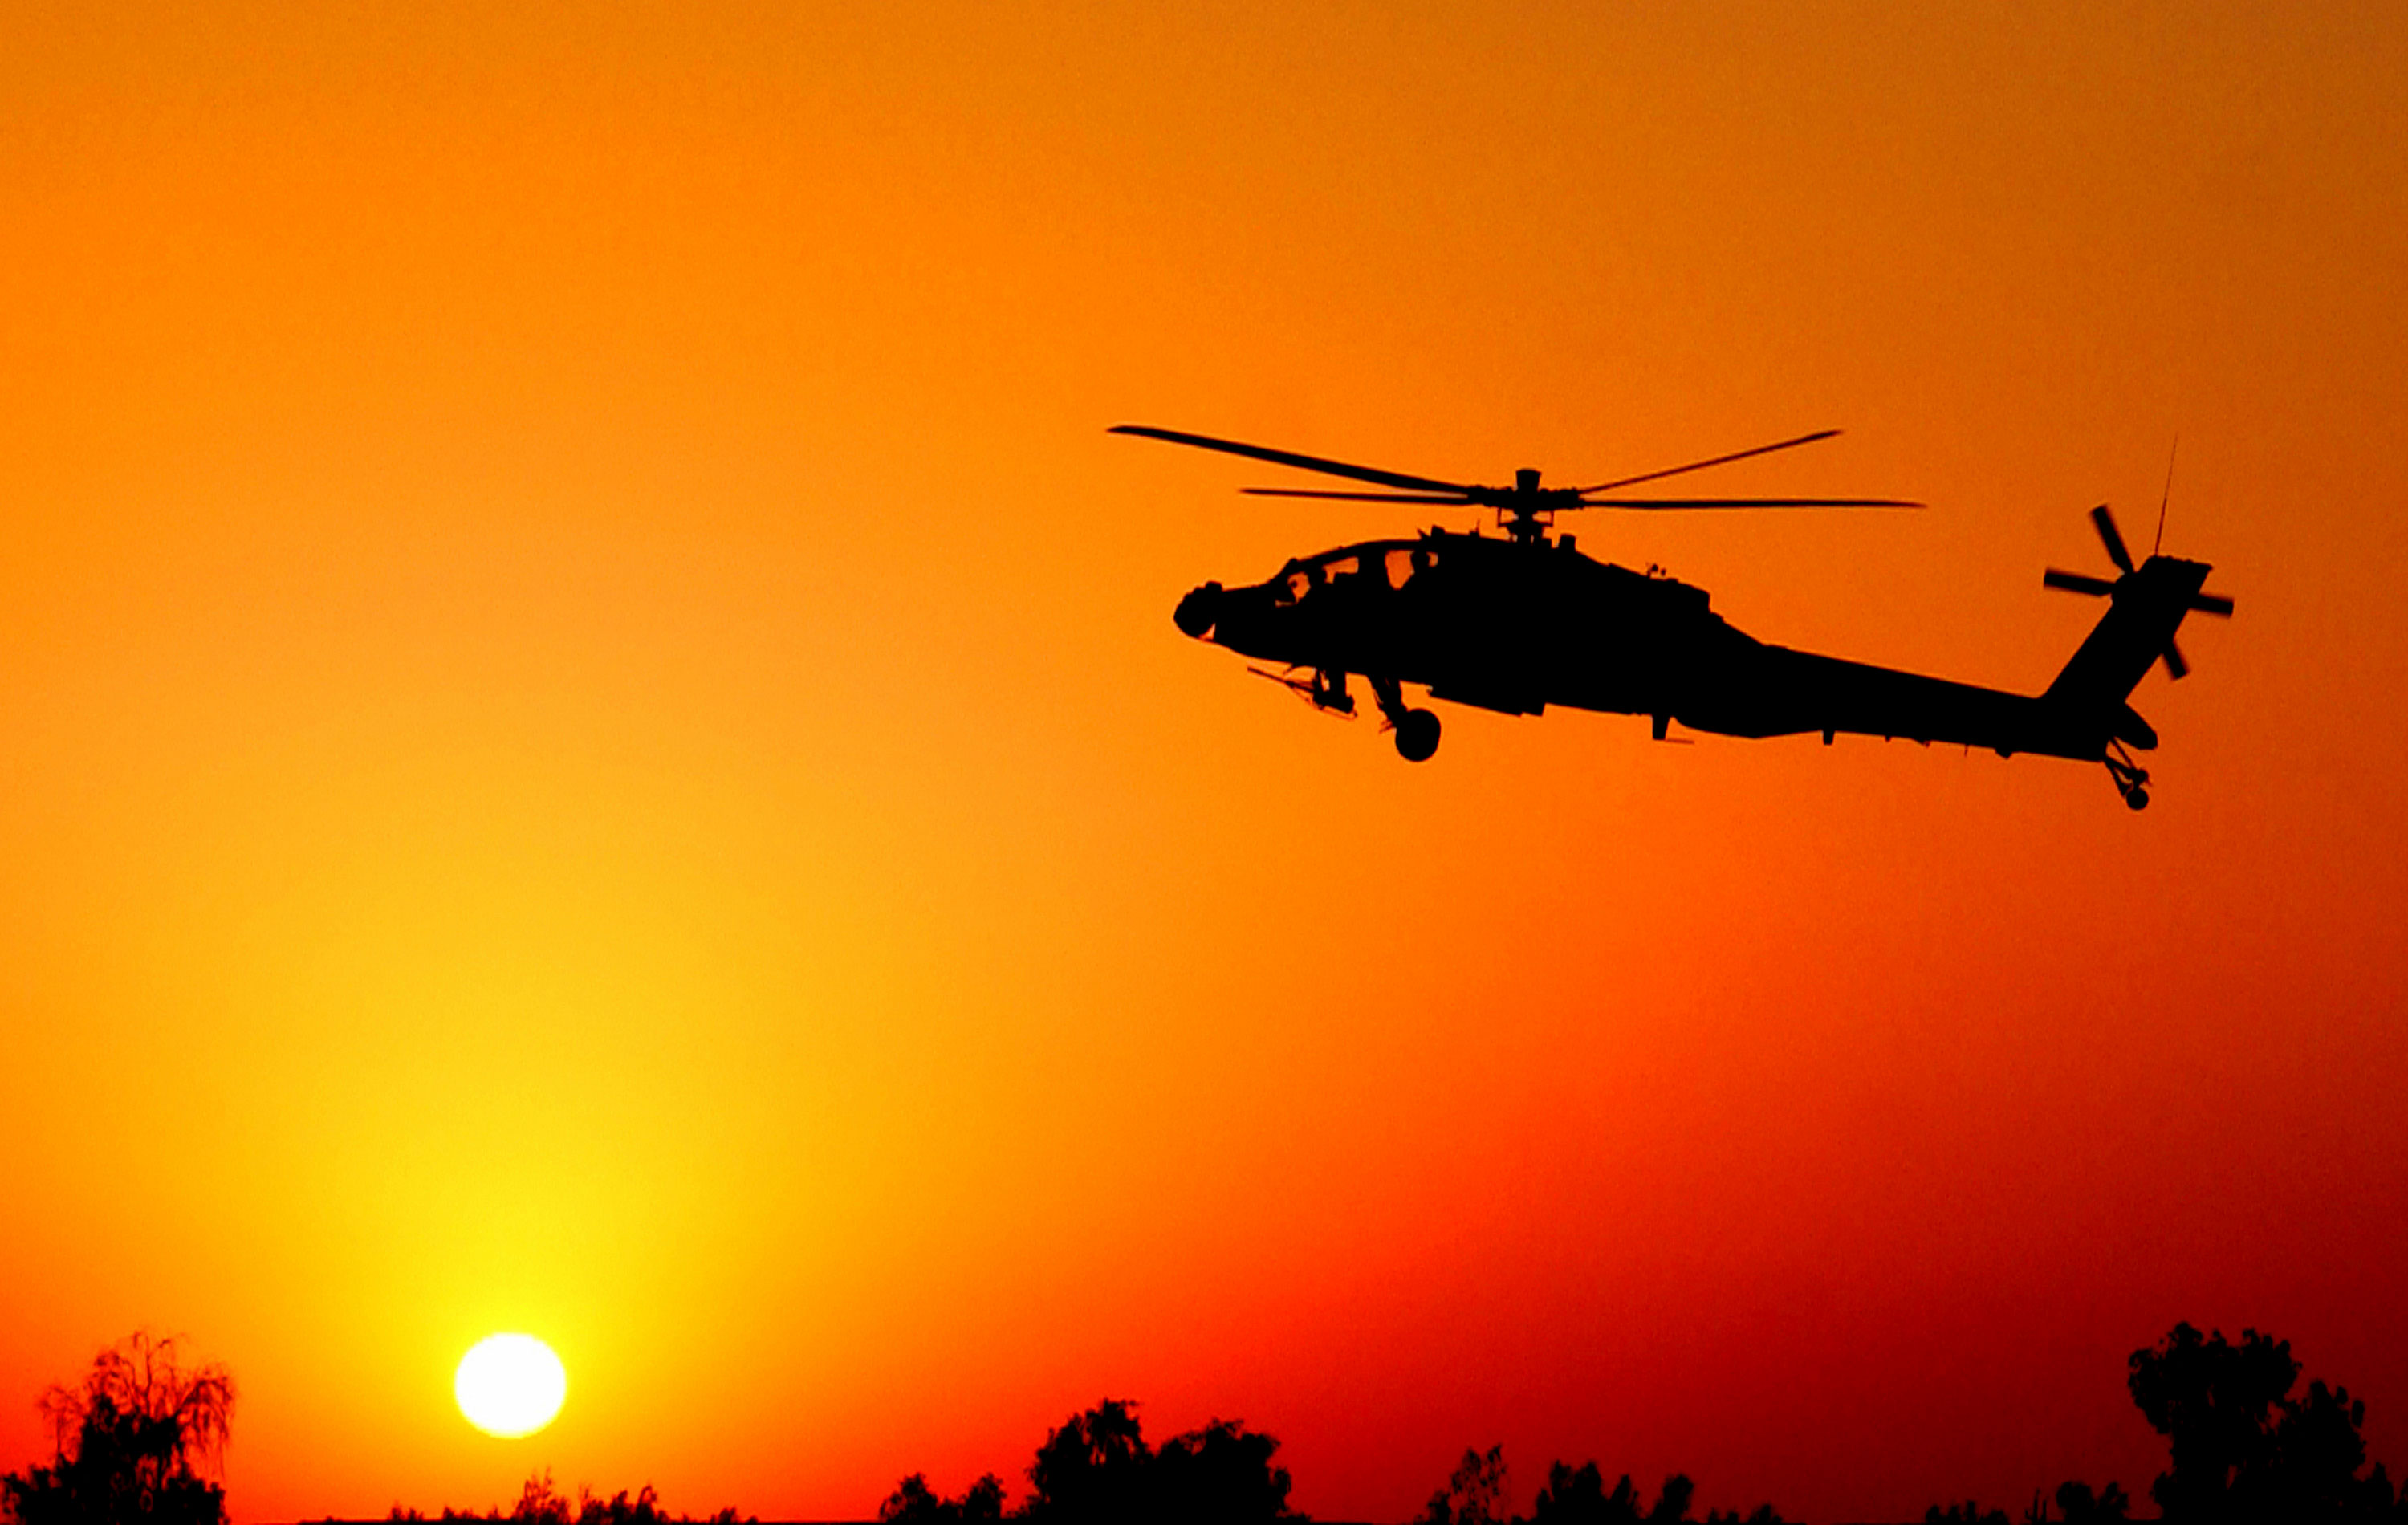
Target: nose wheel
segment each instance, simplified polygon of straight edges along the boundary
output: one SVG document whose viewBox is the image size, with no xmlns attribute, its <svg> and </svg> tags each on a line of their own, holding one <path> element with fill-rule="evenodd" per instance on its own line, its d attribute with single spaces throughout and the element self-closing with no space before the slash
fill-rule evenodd
<svg viewBox="0 0 2408 1525">
<path fill-rule="evenodd" d="M 1374 676 L 1369 681 L 1381 713 L 1394 734 L 1395 745 L 1401 757 L 1416 763 L 1427 760 L 1438 748 L 1441 728 L 1439 717 L 1428 709 L 1408 708 L 1404 702 L 1400 681 Z"/>
</svg>

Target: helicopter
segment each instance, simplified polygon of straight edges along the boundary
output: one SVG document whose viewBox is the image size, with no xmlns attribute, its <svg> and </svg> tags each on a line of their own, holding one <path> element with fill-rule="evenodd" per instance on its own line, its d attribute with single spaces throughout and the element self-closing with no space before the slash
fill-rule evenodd
<svg viewBox="0 0 2408 1525">
<path fill-rule="evenodd" d="M 2047 568 L 2044 586 L 2110 600 L 2104 614 L 2044 691 L 2029 696 L 1784 648 L 1746 636 L 1712 611 L 1708 593 L 1652 568 L 1639 572 L 1580 553 L 1573 534 L 1550 535 L 1557 513 L 1590 509 L 1638 511 L 1923 507 L 1891 497 L 1630 497 L 1627 488 L 1833 439 L 1830 429 L 1584 487 L 1543 486 L 1539 469 L 1518 469 L 1510 486 L 1455 482 L 1150 425 L 1117 424 L 1110 432 L 1203 449 L 1369 484 L 1386 491 L 1249 486 L 1249 496 L 1493 510 L 1500 535 L 1426 528 L 1413 538 L 1369 540 L 1291 560 L 1267 582 L 1240 587 L 1209 581 L 1180 598 L 1172 618 L 1182 633 L 1285 670 L 1248 669 L 1286 685 L 1320 711 L 1353 717 L 1357 707 L 1349 678 L 1361 675 L 1400 756 L 1418 764 L 1435 755 L 1442 727 L 1434 711 L 1407 704 L 1404 684 L 1424 686 L 1430 699 L 1533 716 L 1552 706 L 1650 717 L 1654 739 L 1666 741 L 1672 721 L 1696 731 L 1752 739 L 1819 732 L 1828 746 L 1842 732 L 2100 763 L 2130 810 L 2146 808 L 2150 775 L 2131 754 L 2155 749 L 2159 738 L 2128 698 L 2154 664 L 2179 680 L 2190 670 L 2174 637 L 2189 612 L 2230 616 L 2233 600 L 2203 591 L 2210 565 L 2158 554 L 2136 564 L 2106 504 L 2088 514 L 2117 576 L 2111 579 Z"/>
</svg>

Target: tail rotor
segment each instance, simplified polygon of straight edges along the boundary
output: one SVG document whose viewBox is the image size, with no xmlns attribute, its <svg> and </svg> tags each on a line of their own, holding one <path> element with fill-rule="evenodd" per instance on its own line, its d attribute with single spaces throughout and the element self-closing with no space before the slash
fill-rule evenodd
<svg viewBox="0 0 2408 1525">
<path fill-rule="evenodd" d="M 2120 574 L 2113 581 L 2052 568 L 2043 570 L 2044 586 L 2086 596 L 2122 599 L 2151 568 L 2168 560 L 2154 551 L 2148 563 L 2136 567 L 2109 507 L 2103 503 L 2091 509 L 2089 517 L 2110 559 Z M 2183 606 L 2186 611 L 2229 618 L 2234 610 L 2231 598 L 2200 592 L 2188 593 Z M 2178 681 L 2187 675 L 2191 668 L 2171 635 L 2159 654 L 2170 677 Z"/>
</svg>

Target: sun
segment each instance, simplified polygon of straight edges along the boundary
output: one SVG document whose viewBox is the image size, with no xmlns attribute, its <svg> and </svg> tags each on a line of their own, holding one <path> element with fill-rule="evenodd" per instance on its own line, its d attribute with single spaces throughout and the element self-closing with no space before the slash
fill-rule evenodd
<svg viewBox="0 0 2408 1525">
<path fill-rule="evenodd" d="M 455 1399 L 466 1418 L 478 1429 L 497 1437 L 513 1438 L 534 1433 L 548 1425 L 559 1412 L 566 1391 L 566 1374 L 557 1355 L 541 1341 L 528 1334 L 508 1332 L 493 1334 L 472 1346 L 461 1360 L 454 1379 Z"/>
</svg>

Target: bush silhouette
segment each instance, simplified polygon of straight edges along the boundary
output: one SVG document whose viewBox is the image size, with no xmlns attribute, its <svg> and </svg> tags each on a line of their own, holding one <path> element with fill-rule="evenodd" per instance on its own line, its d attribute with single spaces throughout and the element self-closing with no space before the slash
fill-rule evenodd
<svg viewBox="0 0 2408 1525">
<path fill-rule="evenodd" d="M 958 1500 L 944 1500 L 930 1489 L 924 1475 L 914 1474 L 905 1478 L 879 1509 L 878 1518 L 882 1525 L 987 1525 L 1003 1518 L 1003 1484 L 992 1474 L 983 1475 Z"/>
<path fill-rule="evenodd" d="M 2055 1495 L 2058 1517 L 2067 1525 L 2114 1525 L 2128 1518 L 2129 1500 L 2118 1484 L 2110 1481 L 2102 1491 L 2094 1493 L 2087 1484 L 2078 1481 L 2069 1481 L 2060 1485 Z"/>
<path fill-rule="evenodd" d="M 1558 1460 L 1551 1465 L 1547 1483 L 1539 1489 L 1528 1521 L 1503 1513 L 1503 1495 L 1508 1474 L 1498 1446 L 1485 1453 L 1468 1449 L 1446 1488 L 1434 1494 L 1414 1525 L 1671 1525 L 1690 1521 L 1696 1489 L 1687 1475 L 1675 1474 L 1666 1478 L 1653 1505 L 1647 1505 L 1626 1473 L 1610 1493 L 1605 1489 L 1599 1466 L 1592 1460 L 1576 1469 Z M 1735 1512 L 1710 1511 L 1703 1525 L 1784 1525 L 1777 1512 L 1769 1503 L 1743 1517 Z"/>
<path fill-rule="evenodd" d="M 207 1365 L 188 1370 L 180 1363 L 177 1339 L 152 1337 L 146 1331 L 97 1354 L 79 1388 L 54 1385 L 39 1403 L 53 1435 L 54 1461 L 0 1478 L 0 1505 L 21 1525 L 222 1525 L 225 1518 L 223 1487 L 210 1478 L 220 1469 L 235 1401 L 234 1385 L 223 1366 Z"/>
<path fill-rule="evenodd" d="M 1593 1460 L 1575 1470 L 1559 1460 L 1551 1465 L 1548 1483 L 1537 1494 L 1529 1525 L 1637 1525 L 1641 1522 L 1685 1521 L 1695 1495 L 1695 1485 L 1683 1474 L 1667 1477 L 1653 1506 L 1642 1508 L 1641 1497 L 1628 1475 L 1623 1475 L 1610 1494 L 1603 1488 L 1601 1472 Z M 1782 1525 L 1778 1514 L 1766 1504 L 1744 1521 L 1737 1514 L 1709 1513 L 1709 1525 Z"/>
<path fill-rule="evenodd" d="M 569 1525 L 572 1516 L 569 1501 L 556 1490 L 551 1471 L 547 1468 L 539 1474 L 531 1475 L 523 1487 L 522 1494 L 508 1518 L 521 1525 Z"/>
<path fill-rule="evenodd" d="M 507 1513 L 494 1507 L 481 1513 L 445 1506 L 435 1519 L 445 1525 L 496 1525 L 507 1520 L 521 1525 L 758 1525 L 758 1521 L 728 1506 L 698 1522 L 688 1515 L 671 1516 L 660 1506 L 657 1492 L 647 1483 L 633 1496 L 624 1489 L 606 1500 L 580 1484 L 575 1505 L 556 1487 L 549 1468 L 527 1477 L 518 1500 Z M 406 1509 L 396 1503 L 386 1517 L 387 1525 L 423 1525 L 430 1518 L 416 1508 Z M 323 1525 L 340 1525 L 329 1519 Z"/>
</svg>

